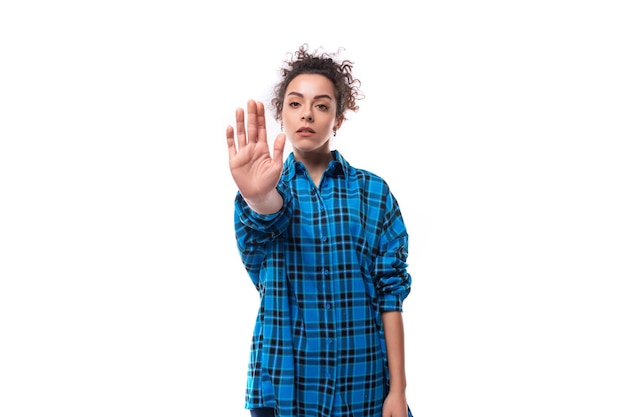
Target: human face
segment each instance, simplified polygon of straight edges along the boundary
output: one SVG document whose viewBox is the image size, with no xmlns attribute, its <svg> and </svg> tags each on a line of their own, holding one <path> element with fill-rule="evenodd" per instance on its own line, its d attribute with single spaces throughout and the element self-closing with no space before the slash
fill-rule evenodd
<svg viewBox="0 0 626 417">
<path fill-rule="evenodd" d="M 295 153 L 302 155 L 309 152 L 320 153 L 330 153 L 330 137 L 334 130 L 338 129 L 341 124 L 336 118 L 337 103 L 332 82 L 325 76 L 317 74 L 302 74 L 295 77 L 288 85 L 285 94 L 281 119 L 287 137 L 290 141 Z"/>
</svg>

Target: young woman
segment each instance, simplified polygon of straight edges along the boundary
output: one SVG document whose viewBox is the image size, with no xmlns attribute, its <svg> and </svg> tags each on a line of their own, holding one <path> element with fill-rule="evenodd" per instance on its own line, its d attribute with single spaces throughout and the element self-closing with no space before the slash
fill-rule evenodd
<svg viewBox="0 0 626 417">
<path fill-rule="evenodd" d="M 243 108 L 236 109 L 236 127 L 228 126 L 226 132 L 231 174 L 238 188 L 235 200 L 235 233 L 242 261 L 261 298 L 252 340 L 245 405 L 253 416 L 307 417 L 406 417 L 411 415 L 407 405 L 402 305 L 410 290 L 411 278 L 407 270 L 408 234 L 397 202 L 385 181 L 371 172 L 351 166 L 337 150 L 331 150 L 330 141 L 345 120 L 347 111 L 358 111 L 357 100 L 361 99 L 360 81 L 352 76 L 353 63 L 326 52 L 310 51 L 305 44 L 285 61 L 271 105 L 284 133 L 278 134 L 271 151 L 267 141 L 264 103 L 248 100 L 246 122 Z M 293 150 L 283 163 L 284 140 L 289 140 Z"/>
</svg>

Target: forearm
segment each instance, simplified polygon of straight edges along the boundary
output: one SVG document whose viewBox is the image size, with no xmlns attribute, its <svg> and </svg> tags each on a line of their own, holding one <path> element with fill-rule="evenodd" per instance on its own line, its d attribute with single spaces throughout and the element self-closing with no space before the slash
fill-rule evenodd
<svg viewBox="0 0 626 417">
<path fill-rule="evenodd" d="M 241 193 L 237 193 L 235 200 L 234 222 L 236 239 L 241 258 L 254 284 L 257 285 L 260 271 L 267 253 L 268 247 L 272 241 L 283 234 L 290 224 L 293 212 L 291 202 L 291 194 L 282 194 L 277 192 L 281 203 L 280 207 L 270 214 L 262 214 L 257 212 L 250 206 Z"/>
<path fill-rule="evenodd" d="M 402 313 L 398 311 L 390 311 L 382 313 L 383 326 L 386 344 L 390 379 L 390 392 L 404 393 L 406 389 L 405 354 L 404 345 L 404 331 Z"/>
</svg>

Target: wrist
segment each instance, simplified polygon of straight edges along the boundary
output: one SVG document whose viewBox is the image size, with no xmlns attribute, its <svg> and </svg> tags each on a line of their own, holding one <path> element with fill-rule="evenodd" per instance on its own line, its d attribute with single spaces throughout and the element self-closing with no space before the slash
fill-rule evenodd
<svg viewBox="0 0 626 417">
<path fill-rule="evenodd" d="M 406 392 L 406 382 L 402 383 L 391 383 L 389 389 L 389 393 L 400 394 L 404 395 Z"/>
<path fill-rule="evenodd" d="M 263 196 L 252 198 L 247 198 L 244 196 L 246 203 L 251 209 L 260 214 L 273 214 L 277 212 L 281 209 L 283 204 L 283 200 L 281 194 L 277 190 L 273 190 L 273 191 Z"/>
</svg>

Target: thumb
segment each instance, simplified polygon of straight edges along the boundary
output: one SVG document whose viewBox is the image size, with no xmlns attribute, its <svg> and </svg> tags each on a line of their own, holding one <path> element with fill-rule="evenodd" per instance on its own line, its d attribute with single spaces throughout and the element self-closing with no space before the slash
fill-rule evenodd
<svg viewBox="0 0 626 417">
<path fill-rule="evenodd" d="M 273 158 L 276 162 L 276 160 L 281 161 L 283 160 L 283 153 L 285 145 L 286 139 L 286 134 L 282 133 L 278 135 L 277 136 L 274 142 L 274 149 Z"/>
</svg>

